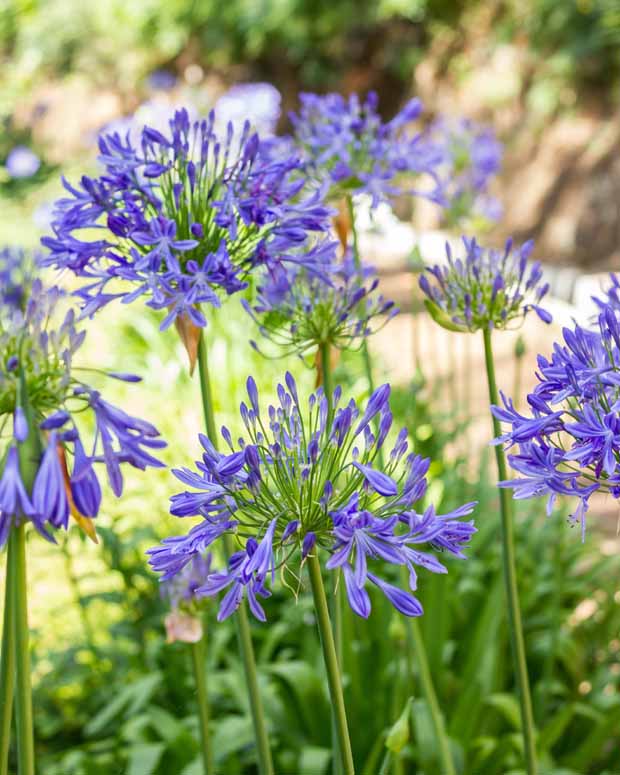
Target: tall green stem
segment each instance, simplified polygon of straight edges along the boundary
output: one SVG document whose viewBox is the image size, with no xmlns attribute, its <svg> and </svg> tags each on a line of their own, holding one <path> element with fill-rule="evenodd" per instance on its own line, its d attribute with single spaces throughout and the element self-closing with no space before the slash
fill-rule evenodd
<svg viewBox="0 0 620 775">
<path fill-rule="evenodd" d="M 449 741 L 446 731 L 443 715 L 440 709 L 430 669 L 426 650 L 419 623 L 415 618 L 409 618 L 408 621 L 413 647 L 416 653 L 420 684 L 425 699 L 430 711 L 439 748 L 442 775 L 455 775 L 456 772 L 452 758 Z"/>
<path fill-rule="evenodd" d="M 533 715 L 518 593 L 513 525 L 512 500 L 507 488 L 499 488 L 503 561 L 503 571 L 508 607 L 510 638 L 520 704 L 524 750 L 528 775 L 537 775 L 537 764 Z M 490 329 L 484 329 L 484 340 L 485 358 L 490 402 L 493 406 L 500 404 L 495 373 Z M 508 479 L 504 447 L 500 444 L 495 446 L 495 451 L 499 481 Z M 492 416 L 494 438 L 501 436 L 500 422 Z"/>
<path fill-rule="evenodd" d="M 240 606 L 237 611 L 235 617 L 239 647 L 243 663 L 248 692 L 256 742 L 259 771 L 261 775 L 273 775 L 274 772 L 263 707 L 259 688 L 255 657 L 252 643 L 250 626 L 245 606 Z M 209 374 L 207 346 L 204 332 L 201 332 L 198 353 L 199 370 L 202 402 L 207 433 L 214 446 L 218 446 L 217 436 L 214 417 L 211 386 Z M 224 544 L 226 553 L 229 557 L 235 551 L 229 536 L 224 533 Z"/>
<path fill-rule="evenodd" d="M 354 775 L 354 765 L 348 727 L 339 666 L 322 577 L 320 565 L 316 551 L 307 559 L 317 621 L 319 630 L 331 701 L 336 723 L 336 727 L 338 738 L 338 746 L 345 775 Z"/>
<path fill-rule="evenodd" d="M 210 741 L 209 709 L 205 665 L 206 651 L 205 634 L 198 642 L 190 644 L 194 677 L 198 703 L 200 736 L 202 744 L 202 752 L 204 775 L 211 775 L 215 772 L 213 760 L 213 753 Z"/>
<path fill-rule="evenodd" d="M 13 613 L 16 543 L 17 538 L 15 530 L 11 530 L 8 545 L 5 582 L 5 593 L 2 640 L 2 651 L 0 661 L 0 775 L 8 775 L 8 764 L 15 679 L 15 635 Z"/>
<path fill-rule="evenodd" d="M 13 590 L 14 594 L 13 605 L 14 605 L 13 616 L 15 631 L 16 687 L 15 697 L 16 705 L 17 748 L 20 775 L 34 775 L 35 770 L 31 681 L 31 673 L 27 608 L 27 590 L 25 525 L 13 529 L 16 535 L 14 547 L 15 555 L 15 574 Z"/>
<path fill-rule="evenodd" d="M 337 576 L 334 575 L 330 598 L 330 613 L 333 623 L 336 654 L 339 666 L 343 670 L 343 606 Z M 333 389 L 333 382 L 331 369 L 330 348 L 329 343 L 321 343 L 319 350 L 321 368 L 320 372 L 321 382 L 328 405 L 328 413 L 332 413 Z M 334 708 L 332 708 L 332 739 L 334 751 L 334 765 L 333 769 L 334 775 L 341 775 L 342 771 L 337 722 Z"/>
<path fill-rule="evenodd" d="M 361 256 L 360 254 L 353 199 L 349 194 L 347 201 L 352 237 L 353 256 L 355 265 L 358 269 L 361 268 Z M 361 347 L 364 364 L 364 367 L 368 385 L 369 394 L 373 394 L 375 387 L 371 359 L 366 338 L 364 338 Z M 383 449 L 379 448 L 377 459 L 381 468 L 383 465 Z M 377 417 L 374 422 L 376 432 L 378 432 L 378 425 L 379 421 Z"/>
</svg>

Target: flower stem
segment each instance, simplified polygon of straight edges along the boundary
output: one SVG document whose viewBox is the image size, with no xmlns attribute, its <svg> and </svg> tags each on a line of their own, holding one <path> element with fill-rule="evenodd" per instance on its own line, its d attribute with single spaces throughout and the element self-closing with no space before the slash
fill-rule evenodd
<svg viewBox="0 0 620 775">
<path fill-rule="evenodd" d="M 438 744 L 442 775 L 455 775 L 456 772 L 452 758 L 449 740 L 446 731 L 443 715 L 440 709 L 430 669 L 424 641 L 418 621 L 414 618 L 409 618 L 408 622 L 414 650 L 416 654 L 421 688 L 430 711 Z"/>
<path fill-rule="evenodd" d="M 241 605 L 235 614 L 238 642 L 244 668 L 254 729 L 260 775 L 273 775 L 274 772 L 262 702 L 259 689 L 255 657 L 251 637 L 251 631 L 246 609 Z M 213 409 L 212 394 L 209 373 L 206 339 L 203 331 L 201 331 L 198 352 L 199 369 L 202 403 L 207 434 L 216 448 L 218 444 Z M 229 535 L 224 533 L 224 545 L 227 556 L 231 555 L 234 550 Z"/>
<path fill-rule="evenodd" d="M 16 684 L 16 718 L 18 759 L 20 775 L 34 775 L 35 770 L 31 684 L 28 619 L 27 612 L 27 589 L 25 525 L 11 528 L 16 534 L 13 549 L 15 553 L 14 563 L 13 618 L 15 630 Z"/>
<path fill-rule="evenodd" d="M 328 609 L 319 560 L 316 551 L 307 558 L 315 609 L 325 664 L 332 707 L 335 715 L 339 749 L 344 775 L 354 775 L 354 766 L 341 681 L 340 672 Z"/>
<path fill-rule="evenodd" d="M 504 582 L 507 596 L 510 636 L 520 707 L 526 766 L 529 775 L 537 775 L 537 762 L 534 735 L 534 725 L 523 632 L 519 602 L 517 582 L 513 525 L 512 500 L 507 489 L 499 488 Z M 490 329 L 484 329 L 484 347 L 490 404 L 499 405 L 499 398 L 495 373 Z M 495 450 L 499 481 L 508 479 L 504 447 L 500 444 L 495 446 Z M 502 435 L 499 420 L 492 416 L 494 438 Z"/>
<path fill-rule="evenodd" d="M 204 775 L 210 775 L 214 772 L 213 753 L 210 742 L 209 725 L 209 709 L 205 665 L 206 651 L 205 634 L 198 642 L 190 644 L 195 685 L 197 696 L 199 715 L 199 723 L 203 763 Z"/>
<path fill-rule="evenodd" d="M 353 257 L 355 265 L 358 269 L 361 268 L 361 258 L 359 248 L 358 236 L 356 226 L 354 205 L 352 196 L 348 195 L 347 200 L 352 238 Z M 369 395 L 373 393 L 375 389 L 371 359 L 366 338 L 363 338 L 361 349 L 364 363 L 365 374 L 367 379 Z M 377 460 L 381 468 L 383 466 L 383 450 L 381 447 L 378 452 Z M 378 433 L 378 425 L 379 421 L 377 417 L 374 421 L 375 428 L 375 432 Z"/>
<path fill-rule="evenodd" d="M 343 669 L 343 605 L 337 577 L 334 573 L 330 599 L 330 615 L 333 622 L 335 647 L 337 660 L 341 670 Z M 331 369 L 330 348 L 328 343 L 322 343 L 320 347 L 320 374 L 321 382 L 327 401 L 329 414 L 333 409 L 332 403 L 333 397 L 333 383 Z M 334 708 L 332 708 L 332 742 L 334 750 L 334 762 L 333 771 L 334 775 L 342 775 L 342 770 L 337 721 Z"/>
<path fill-rule="evenodd" d="M 14 638 L 15 634 L 13 620 L 14 581 L 15 577 L 16 532 L 12 529 L 9 536 L 6 567 L 4 613 L 3 620 L 2 651 L 0 661 L 0 775 L 7 775 L 11 728 L 14 689 L 15 685 L 15 647 Z"/>
</svg>

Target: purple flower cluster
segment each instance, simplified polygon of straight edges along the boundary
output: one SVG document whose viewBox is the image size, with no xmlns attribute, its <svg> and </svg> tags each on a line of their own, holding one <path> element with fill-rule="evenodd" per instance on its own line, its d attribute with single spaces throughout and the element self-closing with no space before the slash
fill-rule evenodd
<svg viewBox="0 0 620 775">
<path fill-rule="evenodd" d="M 249 435 L 234 445 L 229 431 L 223 426 L 221 434 L 229 450 L 220 454 L 208 438 L 200 436 L 204 453 L 195 470 L 183 468 L 173 473 L 189 489 L 171 497 L 171 512 L 178 517 L 202 517 L 186 535 L 166 538 L 161 545 L 149 550 L 150 564 L 166 581 L 175 577 L 198 555 L 204 554 L 225 534 L 231 534 L 242 548 L 230 557 L 227 568 L 209 573 L 204 583 L 193 591 L 196 596 L 213 596 L 224 592 L 217 617 L 221 620 L 232 614 L 246 597 L 253 615 L 262 621 L 266 617 L 259 599 L 268 597 L 277 570 L 299 577 L 299 565 L 310 552 L 327 555 L 326 569 L 343 573 L 350 607 L 360 616 L 369 617 L 371 606 L 367 585 L 376 586 L 400 612 L 410 616 L 421 615 L 422 607 L 412 592 L 417 588 L 417 567 L 444 574 L 446 568 L 425 546 L 463 558 L 462 550 L 475 530 L 472 522 L 460 519 L 470 514 L 475 504 L 469 503 L 446 515 L 438 515 L 432 505 L 420 512 L 415 508 L 427 491 L 426 474 L 430 461 L 408 453 L 407 431 L 400 430 L 383 471 L 377 465 L 377 456 L 391 430 L 392 416 L 389 406 L 390 386 L 383 385 L 372 394 L 363 414 L 353 400 L 341 406 L 341 388 L 336 389 L 330 402 L 320 388 L 310 396 L 306 407 L 301 405 L 294 379 L 288 372 L 284 384 L 277 387 L 278 404 L 261 413 L 257 388 L 252 377 L 247 382 L 249 405 L 241 404 L 241 416 Z M 400 589 L 378 574 L 381 563 L 408 569 L 410 590 Z"/>
<path fill-rule="evenodd" d="M 261 334 L 278 346 L 282 355 L 296 354 L 303 355 L 318 346 L 327 345 L 343 350 L 358 347 L 363 338 L 379 330 L 398 312 L 393 303 L 376 292 L 379 281 L 373 268 L 368 265 L 358 267 L 352 255 L 348 252 L 340 263 L 335 259 L 335 246 L 329 246 L 325 259 L 325 266 L 320 275 L 303 269 L 266 273 L 258 291 L 257 301 L 252 308 L 246 300 L 243 305 L 259 326 Z"/>
<path fill-rule="evenodd" d="M 5 161 L 5 167 L 10 177 L 16 179 L 22 179 L 31 177 L 35 175 L 41 166 L 41 160 L 29 147 L 22 145 L 17 145 L 9 153 Z"/>
<path fill-rule="evenodd" d="M 373 206 L 403 192 L 420 193 L 408 187 L 404 189 L 399 178 L 424 173 L 434 175 L 434 168 L 441 158 L 434 145 L 424 142 L 422 133 L 407 131 L 406 127 L 418 118 L 422 110 L 422 103 L 414 98 L 389 122 L 384 122 L 377 112 L 378 98 L 376 93 L 370 92 L 363 103 L 356 94 L 347 98 L 334 93 L 323 96 L 309 93 L 300 94 L 301 107 L 298 114 L 292 113 L 290 117 L 293 127 L 293 141 L 302 153 L 308 175 L 322 184 L 329 180 L 330 193 L 333 198 L 361 193 L 370 195 Z"/>
<path fill-rule="evenodd" d="M 163 466 L 149 451 L 165 446 L 154 425 L 130 416 L 104 400 L 99 392 L 76 378 L 72 368 L 73 357 L 84 341 L 85 333 L 76 331 L 73 311 L 69 309 L 58 328 L 52 322 L 62 295 L 58 288 L 44 289 L 39 280 L 35 280 L 23 309 L 0 303 L 0 448 L 0 512 L 0 546 L 6 542 L 12 526 L 28 519 L 44 537 L 53 541 L 51 528 L 67 528 L 70 513 L 90 535 L 94 537 L 91 520 L 98 515 L 102 493 L 96 469 L 97 464 L 104 464 L 112 490 L 118 497 L 123 489 L 122 465 L 127 464 L 143 470 L 148 466 Z M 85 413 L 90 413 L 94 422 L 94 439 L 87 451 L 80 426 Z M 138 381 L 133 375 L 111 373 L 110 376 L 127 381 Z"/>
<path fill-rule="evenodd" d="M 454 258 L 450 246 L 446 244 L 447 262 L 430 267 L 420 276 L 419 284 L 426 297 L 425 303 L 430 314 L 441 325 L 455 331 L 473 331 L 491 328 L 504 329 L 514 322 L 520 322 L 532 308 L 544 322 L 550 323 L 552 319 L 550 313 L 539 306 L 549 287 L 544 281 L 540 262 L 527 263 L 533 248 L 533 241 L 528 241 L 518 248 L 513 249 L 512 240 L 507 241 L 504 251 L 483 248 L 473 239 L 462 237 L 465 253 L 464 258 Z"/>
<path fill-rule="evenodd" d="M 220 296 L 232 294 L 246 287 L 248 274 L 257 267 L 277 268 L 287 264 L 312 266 L 317 248 L 311 241 L 311 234 L 328 231 L 330 210 L 322 204 L 318 192 L 303 199 L 299 194 L 304 183 L 294 174 L 301 165 L 295 156 L 271 160 L 262 153 L 259 139 L 246 123 L 239 137 L 230 123 L 225 138 L 219 138 L 214 130 L 215 115 L 192 123 L 186 110 L 176 111 L 168 135 L 144 126 L 139 145 L 117 133 L 101 136 L 99 144 L 103 175 L 92 178 L 84 176 L 77 187 L 64 181 L 69 196 L 57 201 L 53 221 L 54 236 L 41 240 L 50 253 L 44 264 L 71 270 L 87 282 L 78 291 L 85 315 L 91 315 L 117 297 L 127 304 L 143 296 L 150 307 L 167 312 L 161 328 L 166 328 L 179 316 L 187 316 L 195 326 L 206 326 L 201 304 L 220 305 Z M 99 233 L 98 240 L 88 236 Z"/>
<path fill-rule="evenodd" d="M 510 466 L 520 475 L 516 479 L 502 482 L 500 486 L 512 488 L 517 499 L 548 495 L 548 514 L 558 494 L 579 496 L 579 505 L 571 516 L 573 521 L 580 521 L 585 533 L 585 517 L 590 496 L 597 491 L 610 493 L 616 498 L 620 496 L 620 325 L 613 308 L 607 307 L 599 314 L 597 331 L 591 331 L 578 326 L 563 331 L 564 343 L 555 343 L 551 359 L 538 356 L 537 386 L 527 398 L 531 413 L 523 415 L 516 411 L 511 401 L 502 395 L 503 407 L 493 407 L 493 414 L 501 421 L 509 425 L 509 430 L 496 442 L 519 446 L 518 454 L 509 455 Z"/>
<path fill-rule="evenodd" d="M 470 215 L 480 215 L 494 221 L 501 217 L 501 206 L 498 201 L 489 195 L 489 182 L 500 171 L 503 149 L 491 129 L 482 127 L 466 119 L 452 120 L 441 118 L 432 124 L 425 134 L 425 141 L 429 146 L 429 156 L 436 156 L 435 173 L 439 180 L 438 202 L 445 208 L 445 218 L 452 223 L 458 223 L 461 219 Z"/>
</svg>

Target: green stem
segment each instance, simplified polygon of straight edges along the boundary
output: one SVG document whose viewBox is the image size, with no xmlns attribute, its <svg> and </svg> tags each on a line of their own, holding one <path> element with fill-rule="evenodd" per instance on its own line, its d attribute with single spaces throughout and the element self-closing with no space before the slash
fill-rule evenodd
<svg viewBox="0 0 620 775">
<path fill-rule="evenodd" d="M 334 627 L 334 637 L 337 660 L 341 670 L 343 666 L 343 609 L 337 574 L 333 574 L 333 585 L 330 596 L 330 613 Z M 320 345 L 319 352 L 321 367 L 321 382 L 328 405 L 328 413 L 332 413 L 333 383 L 331 368 L 330 349 L 328 342 Z M 334 775 L 341 775 L 342 771 L 337 722 L 334 710 L 332 707 L 332 741 L 334 752 L 334 764 L 333 771 Z"/>
<path fill-rule="evenodd" d="M 525 757 L 528 775 L 536 775 L 537 771 L 534 726 L 526 657 L 518 593 L 513 526 L 512 501 L 509 491 L 505 488 L 499 488 L 504 580 L 508 606 L 510 638 L 520 706 Z M 494 405 L 500 405 L 495 373 L 490 329 L 484 329 L 484 341 L 485 357 L 490 403 Z M 508 477 L 504 450 L 502 444 L 497 444 L 495 450 L 499 481 L 505 481 Z M 494 438 L 501 436 L 500 422 L 493 415 L 492 419 Z"/>
<path fill-rule="evenodd" d="M 259 688 L 255 657 L 251 637 L 250 625 L 245 607 L 240 605 L 235 615 L 238 643 L 243 663 L 254 729 L 260 775 L 273 775 L 274 772 L 263 707 Z M 206 339 L 202 330 L 200 337 L 198 356 L 202 403 L 207 434 L 216 449 L 218 444 L 214 418 L 211 385 L 209 376 L 208 357 Z M 224 533 L 224 547 L 228 557 L 235 551 L 229 535 Z"/>
<path fill-rule="evenodd" d="M 356 226 L 354 205 L 352 195 L 347 195 L 347 204 L 349 215 L 353 246 L 353 257 L 355 265 L 358 269 L 361 268 L 361 257 L 359 247 L 358 236 Z M 375 389 L 371 359 L 366 337 L 364 338 L 361 347 L 364 364 L 365 373 L 368 385 L 369 395 L 372 395 Z M 382 468 L 384 461 L 383 454 L 383 450 L 381 447 L 378 452 L 377 461 Z M 373 423 L 375 427 L 375 433 L 378 433 L 379 423 L 378 416 Z"/>
<path fill-rule="evenodd" d="M 27 589 L 25 525 L 12 528 L 16 535 L 14 549 L 15 553 L 14 601 L 15 652 L 16 660 L 16 717 L 19 775 L 34 775 L 35 770 L 31 681 L 31 673 L 27 608 Z"/>
<path fill-rule="evenodd" d="M 341 681 L 340 672 L 322 577 L 320 565 L 316 551 L 307 559 L 317 621 L 319 630 L 331 701 L 336 721 L 339 747 L 342 762 L 343 772 L 347 775 L 354 775 L 354 766 Z"/>
<path fill-rule="evenodd" d="M 8 764 L 15 679 L 15 651 L 13 618 L 14 582 L 15 576 L 16 532 L 13 528 L 10 532 L 7 556 L 5 583 L 5 594 L 2 641 L 2 650 L 0 664 L 0 775 L 8 775 Z"/>
<path fill-rule="evenodd" d="M 203 763 L 204 775 L 210 775 L 215 772 L 213 760 L 213 753 L 210 741 L 209 709 L 205 665 L 206 651 L 205 634 L 198 642 L 190 644 L 199 715 L 199 724 Z"/>
<path fill-rule="evenodd" d="M 443 715 L 440 709 L 431 673 L 427 654 L 419 623 L 415 618 L 409 618 L 408 621 L 413 647 L 416 653 L 420 684 L 425 699 L 430 711 L 438 744 L 442 775 L 455 775 L 456 772 L 452 758 L 449 740 L 445 727 Z"/>
</svg>

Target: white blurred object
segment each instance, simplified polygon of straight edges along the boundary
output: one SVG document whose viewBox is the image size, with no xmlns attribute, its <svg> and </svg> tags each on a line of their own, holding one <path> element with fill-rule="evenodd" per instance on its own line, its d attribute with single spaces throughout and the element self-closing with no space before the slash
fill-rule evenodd
<svg viewBox="0 0 620 775">
<path fill-rule="evenodd" d="M 235 85 L 219 98 L 215 104 L 216 126 L 219 131 L 224 130 L 230 121 L 236 130 L 240 130 L 247 119 L 260 135 L 269 135 L 274 132 L 281 112 L 281 96 L 279 91 L 271 84 L 264 82 L 244 83 Z"/>
</svg>

